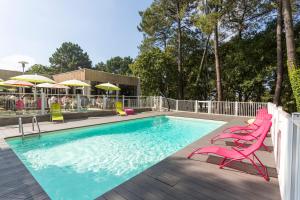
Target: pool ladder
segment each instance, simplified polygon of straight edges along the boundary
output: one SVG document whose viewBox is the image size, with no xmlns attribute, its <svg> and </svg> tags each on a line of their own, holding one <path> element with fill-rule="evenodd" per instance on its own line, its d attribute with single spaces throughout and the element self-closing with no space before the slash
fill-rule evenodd
<svg viewBox="0 0 300 200">
<path fill-rule="evenodd" d="M 40 138 L 41 134 L 41 133 L 38 121 L 36 116 L 35 115 L 32 119 L 32 131 L 35 131 L 35 124 L 36 124 L 38 131 L 38 133 L 37 133 L 39 136 Z M 20 116 L 18 120 L 19 128 L 19 133 L 22 134 L 22 138 L 23 140 L 25 136 L 24 133 L 24 129 L 22 121 L 22 119 Z"/>
</svg>

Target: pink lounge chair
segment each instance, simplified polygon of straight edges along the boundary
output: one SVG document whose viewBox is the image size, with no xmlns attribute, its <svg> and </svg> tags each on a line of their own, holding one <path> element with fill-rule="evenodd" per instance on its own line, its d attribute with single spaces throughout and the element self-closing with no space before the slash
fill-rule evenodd
<svg viewBox="0 0 300 200">
<path fill-rule="evenodd" d="M 224 131 L 223 129 L 223 133 L 231 133 L 244 131 L 245 132 L 249 132 L 257 130 L 262 124 L 263 124 L 264 120 L 270 120 L 272 119 L 272 115 L 267 113 L 258 113 L 256 117 L 254 122 L 253 123 L 242 126 L 234 126 L 227 128 Z"/>
<path fill-rule="evenodd" d="M 267 169 L 255 154 L 256 151 L 261 147 L 272 124 L 270 121 L 266 121 L 262 126 L 262 133 L 259 138 L 255 143 L 250 146 L 246 148 L 240 149 L 233 147 L 230 149 L 220 147 L 216 146 L 212 146 L 201 148 L 199 148 L 192 152 L 187 158 L 189 159 L 196 154 L 213 154 L 218 155 L 224 157 L 219 165 L 221 169 L 223 168 L 230 163 L 234 161 L 241 161 L 245 159 L 247 159 L 251 162 L 253 166 L 258 172 L 266 181 L 270 181 Z M 255 159 L 259 162 L 257 164 L 254 159 Z M 228 160 L 227 162 L 225 161 Z M 261 167 L 262 169 L 259 168 Z"/>
<path fill-rule="evenodd" d="M 222 133 L 212 138 L 211 141 L 212 145 L 215 141 L 222 139 L 234 139 L 234 143 L 238 146 L 236 147 L 242 147 L 243 145 L 243 143 L 238 142 L 241 141 L 249 141 L 258 140 L 260 135 L 263 133 L 264 129 L 264 125 L 261 125 L 259 128 L 252 132 L 250 132 L 245 135 L 240 135 L 233 133 Z M 262 145 L 266 150 L 267 151 L 271 152 L 271 151 L 263 142 Z M 264 124 L 268 122 L 270 120 L 264 120 L 263 123 Z"/>
</svg>

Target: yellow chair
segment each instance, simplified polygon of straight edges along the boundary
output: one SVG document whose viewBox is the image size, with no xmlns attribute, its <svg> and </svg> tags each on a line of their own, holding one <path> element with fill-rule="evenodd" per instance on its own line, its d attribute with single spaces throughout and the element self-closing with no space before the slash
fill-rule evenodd
<svg viewBox="0 0 300 200">
<path fill-rule="evenodd" d="M 54 103 L 50 105 L 52 106 L 51 107 L 50 111 L 51 115 L 51 119 L 52 123 L 54 121 L 63 121 L 64 123 L 64 118 L 61 112 L 61 107 L 59 103 Z"/>
<path fill-rule="evenodd" d="M 124 112 L 122 102 L 116 102 L 115 104 L 116 112 L 121 116 L 126 116 L 127 115 L 125 111 Z"/>
</svg>

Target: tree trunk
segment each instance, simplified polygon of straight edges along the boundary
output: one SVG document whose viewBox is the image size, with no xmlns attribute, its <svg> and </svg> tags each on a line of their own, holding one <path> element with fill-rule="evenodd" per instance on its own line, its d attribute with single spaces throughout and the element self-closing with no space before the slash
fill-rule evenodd
<svg viewBox="0 0 300 200">
<path fill-rule="evenodd" d="M 296 101 L 297 109 L 300 113 L 300 70 L 296 62 L 296 53 L 294 35 L 293 25 L 292 12 L 290 0 L 283 0 L 282 2 L 283 7 L 283 11 L 285 30 L 286 41 L 287 55 L 287 62 L 289 77 L 294 96 L 294 97 Z"/>
<path fill-rule="evenodd" d="M 201 60 L 199 68 L 199 70 L 196 81 L 197 84 L 197 86 L 200 81 L 202 70 L 203 70 L 204 62 L 207 52 L 210 38 L 211 35 L 209 34 L 206 41 L 205 47 Z"/>
<path fill-rule="evenodd" d="M 177 41 L 178 47 L 177 52 L 178 54 L 177 59 L 178 77 L 178 98 L 180 99 L 184 99 L 184 95 L 183 80 L 182 62 L 182 45 L 181 41 L 182 35 L 182 31 L 180 13 L 180 1 L 178 1 L 177 4 L 177 10 L 176 8 L 177 14 Z"/>
<path fill-rule="evenodd" d="M 214 42 L 214 47 L 215 61 L 216 79 L 217 93 L 217 97 L 218 101 L 222 101 L 223 97 L 222 96 L 222 91 L 221 74 L 221 65 L 219 55 L 219 49 L 218 32 L 218 24 L 216 24 L 214 30 L 214 37 L 215 35 Z"/>
<path fill-rule="evenodd" d="M 276 37 L 277 47 L 277 74 L 275 91 L 273 103 L 277 105 L 278 106 L 280 101 L 280 97 L 282 85 L 283 77 L 283 61 L 282 42 L 282 0 L 278 0 L 277 17 Z"/>
<path fill-rule="evenodd" d="M 293 22 L 292 15 L 292 11 L 291 7 L 290 0 L 283 0 L 283 9 L 284 21 L 285 29 L 286 41 L 287 53 L 288 63 L 290 63 L 293 65 L 289 65 L 290 69 L 294 67 L 296 67 L 296 54 L 294 36 Z"/>
</svg>

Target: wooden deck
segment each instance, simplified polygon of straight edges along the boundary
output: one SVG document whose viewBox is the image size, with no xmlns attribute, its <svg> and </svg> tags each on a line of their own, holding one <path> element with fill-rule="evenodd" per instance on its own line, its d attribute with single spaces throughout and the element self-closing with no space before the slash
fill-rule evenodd
<svg viewBox="0 0 300 200">
<path fill-rule="evenodd" d="M 268 199 L 273 200 L 280 199 L 279 187 L 277 178 L 271 178 L 271 182 L 267 182 L 262 178 L 256 175 L 248 174 L 255 172 L 245 163 L 242 168 L 239 163 L 229 168 L 221 170 L 216 165 L 210 163 L 216 162 L 218 157 L 197 156 L 189 161 L 186 156 L 190 151 L 199 146 L 209 145 L 208 140 L 223 127 L 204 137 L 162 161 L 133 178 L 115 188 L 98 198 L 104 200 L 126 200 L 149 199 L 153 200 L 160 199 L 172 200 L 176 199 L 180 200 L 199 199 Z M 16 126 L 9 126 L 5 127 L 0 127 L 0 199 L 49 199 L 48 196 L 6 143 L 3 138 L 17 135 L 18 131 Z M 40 123 L 42 131 L 50 131 L 81 126 L 86 126 L 90 125 L 144 117 L 157 115 L 161 113 L 150 112 L 124 118 L 118 117 L 105 117 L 93 118 L 80 121 L 70 121 L 63 124 L 58 124 L 54 126 L 50 123 Z M 174 113 L 171 115 L 208 119 L 220 120 L 229 122 L 225 126 L 241 123 L 244 119 L 240 118 L 213 115 L 186 113 Z M 274 168 L 274 163 L 273 154 L 265 151 L 259 151 L 258 156 L 268 167 L 273 177 L 276 177 L 276 171 Z M 245 169 L 245 165 L 248 172 L 242 172 L 236 169 Z M 224 146 L 229 143 L 220 142 L 216 144 Z M 30 124 L 25 126 L 25 130 L 30 129 Z"/>
</svg>

